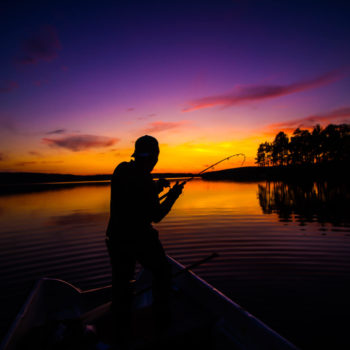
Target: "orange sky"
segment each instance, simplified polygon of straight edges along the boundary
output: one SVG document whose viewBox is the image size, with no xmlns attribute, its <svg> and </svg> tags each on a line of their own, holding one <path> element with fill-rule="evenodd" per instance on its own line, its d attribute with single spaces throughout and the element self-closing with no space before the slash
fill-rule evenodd
<svg viewBox="0 0 350 350">
<path fill-rule="evenodd" d="M 309 128 L 320 122 L 321 126 L 350 122 L 350 77 L 349 73 L 350 45 L 349 6 L 340 6 L 330 1 L 316 7 L 304 2 L 301 10 L 292 2 L 262 2 L 220 1 L 209 5 L 205 2 L 180 2 L 175 8 L 172 3 L 146 1 L 133 4 L 116 2 L 106 6 L 103 2 L 89 5 L 49 2 L 45 5 L 25 3 L 19 8 L 14 2 L 5 7 L 0 27 L 7 35 L 3 40 L 0 61 L 0 171 L 15 171 L 80 174 L 110 174 L 119 162 L 130 160 L 135 140 L 145 134 L 157 137 L 162 152 L 154 172 L 197 172 L 231 154 L 242 153 L 246 155 L 246 166 L 253 165 L 259 143 L 272 140 L 278 131 L 290 133 L 297 127 Z M 239 167 L 243 159 L 233 158 L 216 169 Z"/>
</svg>

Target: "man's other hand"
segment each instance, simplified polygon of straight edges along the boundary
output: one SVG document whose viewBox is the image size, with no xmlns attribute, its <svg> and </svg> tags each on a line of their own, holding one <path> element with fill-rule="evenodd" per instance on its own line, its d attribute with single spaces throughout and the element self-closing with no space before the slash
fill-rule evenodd
<svg viewBox="0 0 350 350">
<path fill-rule="evenodd" d="M 185 181 L 181 183 L 178 182 L 180 181 L 176 181 L 175 185 L 169 190 L 168 196 L 174 200 L 175 200 L 181 195 L 183 188 L 185 184 Z"/>
<path fill-rule="evenodd" d="M 160 178 L 156 183 L 158 193 L 161 193 L 164 189 L 166 187 L 170 187 L 170 183 L 167 179 L 163 178 Z"/>
</svg>

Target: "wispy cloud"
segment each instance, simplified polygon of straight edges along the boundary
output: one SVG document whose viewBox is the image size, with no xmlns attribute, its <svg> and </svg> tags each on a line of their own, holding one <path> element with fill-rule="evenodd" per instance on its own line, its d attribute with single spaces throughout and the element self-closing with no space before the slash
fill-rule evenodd
<svg viewBox="0 0 350 350">
<path fill-rule="evenodd" d="M 281 128 L 291 128 L 312 127 L 318 124 L 323 124 L 321 125 L 328 124 L 333 122 L 344 123 L 350 123 L 350 107 L 344 107 L 342 108 L 336 109 L 326 113 L 320 114 L 311 115 L 306 117 L 300 118 L 295 119 L 284 122 L 272 124 L 269 126 L 274 129 Z"/>
<path fill-rule="evenodd" d="M 46 133 L 47 135 L 56 134 L 62 134 L 66 132 L 66 129 L 55 129 L 57 130 L 53 130 Z"/>
<path fill-rule="evenodd" d="M 44 79 L 40 80 L 37 80 L 33 82 L 34 85 L 39 87 L 43 85 L 48 83 L 48 80 Z"/>
<path fill-rule="evenodd" d="M 231 93 L 220 95 L 210 96 L 198 99 L 188 102 L 189 107 L 182 110 L 185 112 L 193 111 L 195 110 L 217 106 L 227 107 L 250 101 L 256 101 L 274 98 L 295 93 L 322 86 L 333 82 L 341 78 L 345 74 L 339 70 L 334 70 L 316 78 L 287 85 L 261 85 L 239 86 Z"/>
<path fill-rule="evenodd" d="M 172 129 L 176 129 L 186 124 L 188 124 L 189 121 L 185 120 L 181 121 L 175 122 L 169 122 L 157 121 L 150 123 L 148 128 L 144 129 L 144 132 L 149 133 L 154 133 Z"/>
<path fill-rule="evenodd" d="M 35 161 L 22 161 L 24 162 L 19 162 L 15 163 L 15 165 L 20 166 L 24 166 L 37 164 L 39 162 Z"/>
<path fill-rule="evenodd" d="M 16 62 L 23 65 L 30 64 L 35 64 L 41 60 L 46 61 L 50 61 L 57 57 L 57 53 L 61 48 L 61 44 L 56 31 L 54 27 L 50 26 L 45 26 L 37 32 L 23 42 L 22 47 L 21 54 L 17 57 Z"/>
<path fill-rule="evenodd" d="M 112 146 L 120 140 L 118 138 L 114 138 L 102 136 L 94 135 L 71 135 L 59 139 L 45 138 L 42 139 L 42 142 L 52 147 L 56 147 L 63 148 L 73 151 L 79 151 L 88 149 L 93 148 L 102 148 Z"/>
<path fill-rule="evenodd" d="M 126 111 L 130 112 L 135 110 L 135 108 L 131 107 L 126 109 L 128 110 Z"/>
<path fill-rule="evenodd" d="M 275 135 L 278 131 L 283 131 L 288 134 L 292 134 L 296 128 L 302 128 L 311 130 L 316 124 L 320 124 L 321 126 L 325 126 L 331 123 L 341 124 L 346 123 L 350 123 L 350 107 L 342 107 L 331 111 L 319 114 L 316 114 L 304 117 L 281 122 L 268 125 L 263 131 L 264 134 L 271 136 Z"/>
<path fill-rule="evenodd" d="M 0 153 L 0 161 L 3 161 L 4 159 L 4 155 L 1 151 Z"/>
<path fill-rule="evenodd" d="M 28 154 L 35 156 L 41 156 L 41 153 L 37 151 L 29 151 Z"/>
<path fill-rule="evenodd" d="M 9 116 L 0 117 L 0 128 L 1 130 L 5 130 L 8 132 L 16 134 L 19 133 L 17 122 L 12 118 Z"/>
<path fill-rule="evenodd" d="M 8 93 L 18 88 L 18 83 L 14 81 L 5 81 L 0 88 L 0 93 Z"/>
<path fill-rule="evenodd" d="M 150 119 L 158 115 L 156 113 L 153 113 L 149 114 L 146 116 L 136 118 L 139 120 L 143 120 Z"/>
<path fill-rule="evenodd" d="M 39 162 L 42 164 L 60 164 L 65 162 L 62 160 L 50 161 L 44 160 Z"/>
<path fill-rule="evenodd" d="M 27 161 L 19 162 L 15 163 L 15 165 L 20 166 L 25 166 L 37 164 L 60 164 L 65 162 L 62 160 L 51 161 L 49 160 L 42 160 L 40 161 Z"/>
</svg>

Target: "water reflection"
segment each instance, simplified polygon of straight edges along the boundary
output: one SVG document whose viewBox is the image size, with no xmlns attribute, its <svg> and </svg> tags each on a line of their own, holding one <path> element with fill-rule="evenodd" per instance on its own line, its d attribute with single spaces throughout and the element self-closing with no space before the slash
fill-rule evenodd
<svg viewBox="0 0 350 350">
<path fill-rule="evenodd" d="M 70 214 L 51 217 L 47 222 L 47 226 L 60 226 L 81 225 L 85 225 L 99 223 L 106 223 L 108 219 L 108 213 L 97 213 L 79 212 Z"/>
<path fill-rule="evenodd" d="M 268 183 L 258 185 L 258 192 L 259 202 L 264 214 L 277 213 L 280 221 L 285 222 L 290 222 L 295 221 L 302 225 L 306 225 L 306 223 L 317 222 L 323 225 L 329 223 L 336 226 L 350 227 L 350 218 L 349 214 L 350 202 L 349 184 L 345 183 L 314 182 L 298 184 L 294 183 L 274 182 L 266 182 Z"/>
<path fill-rule="evenodd" d="M 168 216 L 156 226 L 168 254 L 187 266 L 215 251 L 219 253 L 219 257 L 210 263 L 198 267 L 195 272 L 296 344 L 304 345 L 317 339 L 324 343 L 327 336 L 332 337 L 330 349 L 339 348 L 334 345 L 334 338 L 349 343 L 347 333 L 338 330 L 346 325 L 339 316 L 347 317 L 350 309 L 349 300 L 350 273 L 349 190 L 347 186 L 326 183 L 297 185 L 280 183 L 240 183 L 229 181 L 205 181 L 197 179 L 187 184 L 183 193 Z M 41 277 L 52 277 L 66 280 L 83 289 L 93 288 L 110 283 L 111 273 L 109 260 L 104 240 L 109 212 L 110 184 L 81 184 L 67 188 L 59 186 L 55 189 L 30 193 L 18 192 L 0 196 L 0 278 L 3 293 L 0 305 L 0 339 L 8 327 L 37 279 Z"/>
</svg>

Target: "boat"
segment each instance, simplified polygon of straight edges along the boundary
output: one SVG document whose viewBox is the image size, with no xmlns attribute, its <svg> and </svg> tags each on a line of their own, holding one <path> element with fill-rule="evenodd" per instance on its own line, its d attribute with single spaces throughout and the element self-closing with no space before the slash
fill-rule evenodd
<svg viewBox="0 0 350 350">
<path fill-rule="evenodd" d="M 296 350 L 297 347 L 241 307 L 203 279 L 174 259 L 168 256 L 173 273 L 171 300 L 172 318 L 169 327 L 160 334 L 156 332 L 151 321 L 152 317 L 151 306 L 152 301 L 151 275 L 147 270 L 141 270 L 137 275 L 135 282 L 135 295 L 133 307 L 133 333 L 127 349 L 195 349 Z M 113 334 L 110 309 L 111 286 L 83 291 L 68 282 L 57 279 L 43 278 L 38 281 L 15 320 L 8 334 L 2 343 L 0 350 L 45 349 L 67 349 L 119 349 L 110 345 Z"/>
</svg>

